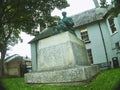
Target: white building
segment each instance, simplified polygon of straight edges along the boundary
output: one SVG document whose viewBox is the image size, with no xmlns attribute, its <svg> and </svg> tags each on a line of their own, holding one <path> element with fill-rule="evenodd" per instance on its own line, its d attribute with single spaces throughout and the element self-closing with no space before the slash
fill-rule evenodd
<svg viewBox="0 0 120 90">
<path fill-rule="evenodd" d="M 120 17 L 119 17 L 112 19 L 107 14 L 107 9 L 103 8 L 95 8 L 73 16 L 72 17 L 75 23 L 75 32 L 78 38 L 79 38 L 85 41 L 86 47 L 88 50 L 89 59 L 91 62 L 91 64 L 97 64 L 104 63 L 104 65 L 110 62 L 113 63 L 112 58 L 115 57 L 119 59 L 120 57 L 119 53 L 120 45 L 119 47 L 120 39 Z"/>
</svg>

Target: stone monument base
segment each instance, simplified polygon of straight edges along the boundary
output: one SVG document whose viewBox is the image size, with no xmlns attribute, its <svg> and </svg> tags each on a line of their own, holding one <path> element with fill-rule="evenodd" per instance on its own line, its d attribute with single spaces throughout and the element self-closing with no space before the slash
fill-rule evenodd
<svg viewBox="0 0 120 90">
<path fill-rule="evenodd" d="M 92 79 L 92 77 L 96 75 L 99 71 L 99 70 L 98 66 L 94 65 L 90 66 L 77 66 L 73 68 L 68 68 L 60 70 L 49 71 L 37 72 L 29 73 L 25 74 L 25 82 L 28 83 L 34 83 L 49 84 L 55 84 L 66 83 L 70 83 L 81 82 L 86 81 Z"/>
<path fill-rule="evenodd" d="M 30 44 L 35 44 L 36 47 L 32 47 L 32 49 L 34 52 L 32 55 L 32 68 L 36 68 L 32 70 L 34 71 L 33 72 L 25 74 L 25 82 L 28 83 L 37 83 L 50 84 L 54 84 L 69 83 L 80 82 L 85 81 L 90 79 L 94 76 L 99 72 L 99 70 L 98 66 L 92 65 L 90 65 L 88 58 L 87 51 L 85 45 L 83 41 L 79 39 L 74 35 L 69 32 L 64 32 L 53 36 L 38 40 L 37 42 Z M 34 59 L 33 57 L 37 56 Z M 36 51 L 36 54 L 35 53 Z"/>
</svg>

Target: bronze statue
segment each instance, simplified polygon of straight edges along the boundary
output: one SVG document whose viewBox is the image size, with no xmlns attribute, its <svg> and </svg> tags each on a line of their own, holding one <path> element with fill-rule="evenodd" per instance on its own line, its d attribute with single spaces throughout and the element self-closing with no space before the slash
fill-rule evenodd
<svg viewBox="0 0 120 90">
<path fill-rule="evenodd" d="M 74 27 L 73 29 L 74 23 L 71 17 L 67 17 L 66 15 L 68 14 L 66 12 L 62 12 L 63 19 L 62 19 L 59 21 L 57 26 L 56 27 L 56 31 L 61 32 L 59 33 L 66 31 L 68 31 L 74 34 L 75 34 L 74 31 Z"/>
<path fill-rule="evenodd" d="M 73 29 L 74 23 L 71 17 L 67 17 L 66 15 L 67 13 L 66 12 L 62 12 L 63 17 L 64 18 L 59 21 L 57 26 L 47 28 L 42 32 L 40 33 L 39 38 L 40 39 L 41 39 L 51 36 L 58 34 L 62 32 L 68 31 L 72 33 L 76 36 L 76 34 L 74 32 L 74 27 Z"/>
</svg>

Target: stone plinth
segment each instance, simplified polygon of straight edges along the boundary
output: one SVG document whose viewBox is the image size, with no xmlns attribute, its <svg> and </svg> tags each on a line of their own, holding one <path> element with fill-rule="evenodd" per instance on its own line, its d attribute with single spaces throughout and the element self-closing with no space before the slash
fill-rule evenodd
<svg viewBox="0 0 120 90">
<path fill-rule="evenodd" d="M 60 70 L 49 71 L 39 72 L 29 73 L 25 74 L 25 82 L 30 83 L 38 83 L 49 84 L 53 84 L 68 83 L 72 83 L 85 81 L 90 79 L 99 72 L 99 68 L 96 66 L 77 66 L 73 68 L 69 68 Z"/>
<path fill-rule="evenodd" d="M 75 36 L 72 34 L 68 32 L 64 32 L 64 33 L 59 34 L 37 41 L 36 50 L 37 54 L 36 55 L 36 65 L 37 67 L 35 72 L 25 74 L 25 82 L 28 83 L 44 83 L 48 84 L 53 83 L 64 83 L 75 82 L 79 82 L 87 80 L 91 78 L 99 72 L 99 68 L 96 66 L 90 66 L 90 64 L 88 60 L 87 51 L 85 47 L 85 45 L 83 41 L 79 39 Z"/>
<path fill-rule="evenodd" d="M 72 34 L 68 32 L 64 32 L 66 33 L 62 33 L 57 35 L 52 36 L 48 38 L 43 39 L 38 41 L 37 48 L 37 59 L 38 63 L 37 67 L 38 65 L 37 71 L 41 71 L 48 70 L 58 69 L 70 67 L 73 67 L 77 65 L 89 65 L 87 53 L 85 46 L 83 42 L 84 41 L 82 41 Z"/>
</svg>

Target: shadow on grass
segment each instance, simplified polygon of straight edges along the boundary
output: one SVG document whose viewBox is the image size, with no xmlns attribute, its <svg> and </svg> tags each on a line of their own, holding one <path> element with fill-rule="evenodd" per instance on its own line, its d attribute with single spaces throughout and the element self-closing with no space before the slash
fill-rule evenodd
<svg viewBox="0 0 120 90">
<path fill-rule="evenodd" d="M 113 90 L 120 90 L 120 80 L 119 83 L 115 89 Z"/>
<path fill-rule="evenodd" d="M 5 88 L 1 82 L 0 80 L 0 90 L 7 90 Z"/>
</svg>

